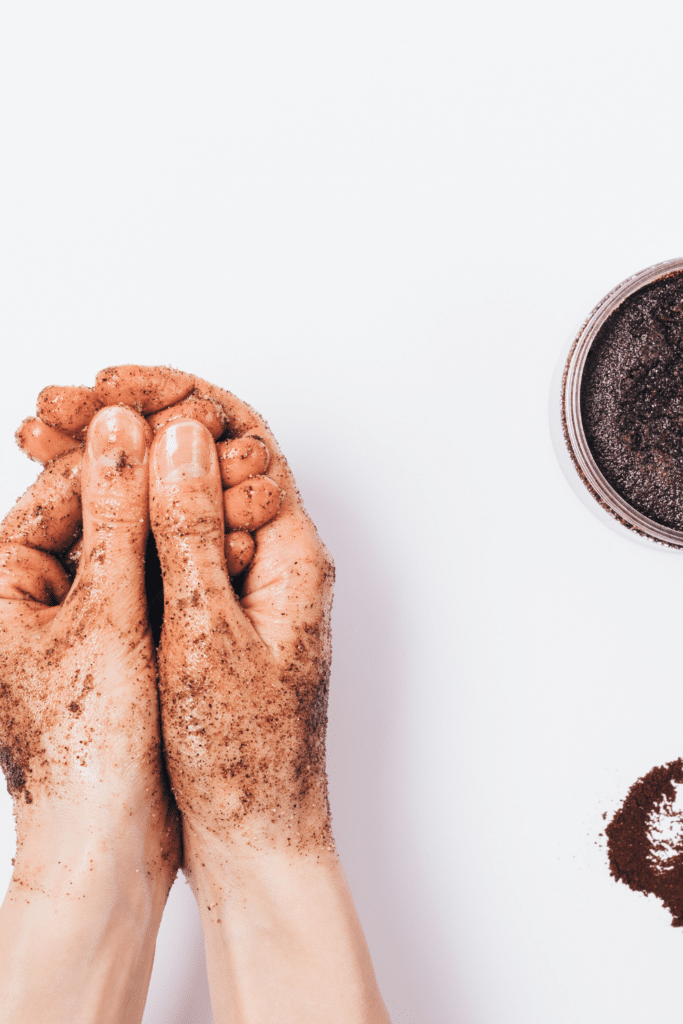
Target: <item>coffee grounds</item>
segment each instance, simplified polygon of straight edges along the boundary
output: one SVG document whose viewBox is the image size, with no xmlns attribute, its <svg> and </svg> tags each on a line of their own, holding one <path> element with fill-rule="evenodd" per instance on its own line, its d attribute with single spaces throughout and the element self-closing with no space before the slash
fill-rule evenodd
<svg viewBox="0 0 683 1024">
<path fill-rule="evenodd" d="M 611 874 L 635 891 L 655 894 L 671 912 L 673 927 L 683 927 L 683 812 L 675 806 L 676 794 L 675 784 L 683 784 L 683 758 L 666 765 L 654 768 L 631 787 L 622 806 L 616 813 L 605 831 L 608 842 L 609 864 Z"/>
<path fill-rule="evenodd" d="M 587 442 L 602 473 L 615 490 L 635 509 L 661 525 L 683 531 L 683 272 L 677 272 L 641 289 L 627 299 L 612 313 L 598 333 L 587 357 L 581 384 L 581 415 Z"/>
</svg>

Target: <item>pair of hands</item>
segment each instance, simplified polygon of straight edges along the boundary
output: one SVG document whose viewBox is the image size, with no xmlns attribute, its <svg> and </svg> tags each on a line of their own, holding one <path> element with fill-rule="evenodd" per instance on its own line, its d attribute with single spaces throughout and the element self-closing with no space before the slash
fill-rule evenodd
<svg viewBox="0 0 683 1024">
<path fill-rule="evenodd" d="M 49 388 L 39 399 L 40 419 L 25 422 L 17 437 L 31 455 L 52 460 L 0 526 L 0 759 L 15 806 L 18 836 L 15 882 L 25 892 L 39 885 L 41 858 L 30 855 L 36 844 L 59 835 L 89 833 L 89 847 L 111 843 L 114 830 L 135 832 L 143 870 L 169 887 L 185 847 L 184 867 L 192 873 L 192 859 L 237 843 L 319 853 L 332 849 L 324 766 L 324 743 L 330 655 L 329 618 L 333 572 L 330 559 L 303 507 L 289 469 L 264 421 L 231 394 L 187 374 L 161 368 L 121 367 L 101 372 L 94 389 Z M 163 574 L 163 626 L 158 650 L 153 642 L 145 589 L 145 556 L 151 529 Z M 238 481 L 245 468 L 264 470 L 263 445 L 269 454 L 268 475 Z M 233 587 L 226 562 L 238 547 L 232 571 L 248 566 Z M 65 569 L 79 559 L 74 581 Z M 227 430 L 229 441 L 214 443 Z"/>
</svg>

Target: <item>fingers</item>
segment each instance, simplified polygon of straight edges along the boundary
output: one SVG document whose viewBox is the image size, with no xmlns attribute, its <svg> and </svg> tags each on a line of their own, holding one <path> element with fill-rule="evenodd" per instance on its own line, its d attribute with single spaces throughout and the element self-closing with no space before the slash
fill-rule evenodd
<svg viewBox="0 0 683 1024">
<path fill-rule="evenodd" d="M 37 402 L 37 415 L 42 422 L 80 440 L 84 437 L 89 423 L 102 404 L 96 397 L 92 389 L 87 387 L 70 387 L 48 386 L 39 394 Z"/>
<path fill-rule="evenodd" d="M 220 442 L 217 446 L 222 482 L 225 488 L 230 488 L 253 476 L 264 474 L 267 470 L 270 459 L 269 451 L 264 441 L 259 437 L 248 435 L 231 441 Z"/>
<path fill-rule="evenodd" d="M 148 442 L 148 428 L 144 420 L 130 408 L 115 406 L 100 410 L 92 420 L 88 432 L 82 470 L 82 497 L 83 539 L 79 573 L 75 585 L 76 590 L 87 581 L 89 586 L 94 579 L 117 600 L 126 596 L 141 598 L 144 593 L 144 555 L 149 526 L 147 493 L 149 475 Z"/>
<path fill-rule="evenodd" d="M 79 442 L 62 431 L 35 418 L 26 418 L 15 433 L 15 438 L 18 445 L 32 460 L 40 462 L 44 464 L 60 457 L 72 450 L 79 448 Z"/>
<path fill-rule="evenodd" d="M 266 447 L 269 454 L 269 461 L 267 465 L 269 476 L 285 492 L 286 498 L 283 513 L 287 506 L 295 504 L 298 500 L 298 494 L 291 472 L 267 423 L 252 408 L 232 394 L 199 378 L 195 378 L 195 386 L 198 391 L 217 402 L 221 405 L 228 419 L 229 424 L 230 446 L 236 439 L 242 439 L 246 436 L 257 437 Z M 227 450 L 223 448 L 222 455 Z"/>
<path fill-rule="evenodd" d="M 165 367 L 131 366 L 112 367 L 101 371 L 94 388 L 51 386 L 44 389 L 39 396 L 37 404 L 37 417 L 24 421 L 16 433 L 16 439 L 19 446 L 29 457 L 44 464 L 76 447 L 85 435 L 88 424 L 98 409 L 105 405 L 123 404 L 128 405 L 145 415 L 153 414 L 185 398 L 194 389 L 194 378 L 190 375 Z M 196 396 L 197 408 L 188 409 L 184 415 L 196 415 L 205 422 L 215 437 L 219 437 L 227 424 L 222 408 L 201 396 Z M 217 431 L 218 424 L 222 424 L 222 431 Z"/>
<path fill-rule="evenodd" d="M 229 530 L 257 530 L 273 518 L 289 498 L 290 512 L 304 516 L 291 475 L 272 438 L 270 444 L 276 455 L 270 476 L 280 476 L 281 482 L 262 477 L 271 460 L 269 449 L 262 435 L 269 433 L 266 424 L 247 406 L 231 395 L 181 372 L 162 367 L 120 366 L 107 369 L 98 375 L 95 388 L 48 387 L 39 396 L 38 411 L 42 418 L 23 425 L 18 440 L 31 457 L 46 461 L 75 446 L 76 441 L 73 435 L 82 436 L 87 422 L 102 402 L 125 402 L 148 414 L 150 426 L 158 430 L 163 424 L 180 417 L 189 416 L 203 423 L 215 440 L 223 435 L 228 427 L 228 409 L 234 420 L 229 431 L 234 434 L 250 424 L 261 432 L 235 438 L 220 445 L 221 475 L 226 492 L 225 501 Z M 239 560 L 234 553 L 230 560 L 230 569 L 239 564 L 243 572 L 246 553 L 253 545 L 241 545 Z M 283 479 L 290 484 L 287 492 L 281 486 Z M 160 406 L 173 401 L 177 403 L 161 410 Z"/>
<path fill-rule="evenodd" d="M 80 477 L 82 454 L 80 448 L 47 465 L 35 482 L 18 501 L 0 525 L 0 542 L 16 543 L 53 553 L 60 553 L 67 550 L 79 536 L 81 527 Z"/>
<path fill-rule="evenodd" d="M 268 477 L 283 493 L 276 520 L 281 526 L 289 521 L 295 530 L 304 523 L 312 526 L 309 518 L 306 514 L 293 476 L 276 440 L 265 421 L 249 406 L 230 393 L 199 378 L 195 378 L 195 386 L 198 391 L 220 403 L 228 418 L 229 424 L 229 435 L 233 440 L 226 442 L 226 449 L 238 440 L 243 441 L 245 436 L 256 437 L 265 445 L 269 454 Z M 267 542 L 266 534 L 257 536 L 257 560 L 261 554 L 262 542 Z M 223 461 L 230 461 L 225 456 Z"/>
<path fill-rule="evenodd" d="M 162 570 L 164 583 L 164 635 L 182 629 L 184 635 L 206 635 L 220 615 L 244 629 L 246 623 L 230 585 L 226 569 L 222 488 L 215 444 L 207 429 L 195 420 L 172 421 L 156 435 L 151 450 L 150 483 L 151 522 Z"/>
<path fill-rule="evenodd" d="M 51 606 L 59 604 L 69 591 L 71 581 L 57 559 L 52 556 L 37 550 L 18 545 L 1 544 L 0 549 L 0 599 L 6 599 L 23 601 L 28 600 Z"/>
<path fill-rule="evenodd" d="M 256 534 L 256 552 L 243 587 L 242 607 L 257 627 L 262 638 L 266 636 L 265 618 L 293 621 L 293 601 L 300 609 L 311 608 L 311 615 L 326 614 L 331 600 L 331 587 L 334 573 L 330 557 L 304 507 L 292 474 L 267 423 L 250 407 L 230 393 L 196 377 L 196 387 L 221 404 L 229 420 L 229 432 L 233 440 L 220 444 L 221 454 L 239 441 L 256 436 L 266 447 L 270 457 L 267 480 L 278 487 L 282 493 L 281 497 L 273 496 L 270 507 L 279 499 L 275 517 L 255 528 Z M 230 509 L 234 500 L 227 491 L 226 503 Z M 279 586 L 284 579 L 290 580 L 287 586 Z M 230 464 L 230 460 L 224 456 L 221 462 Z"/>
<path fill-rule="evenodd" d="M 238 531 L 226 534 L 225 539 L 225 555 L 228 572 L 230 576 L 236 576 L 243 572 L 254 556 L 255 550 L 255 541 L 249 532 Z"/>
<path fill-rule="evenodd" d="M 106 369 L 97 374 L 95 386 L 93 390 L 96 398 L 104 405 L 124 404 L 129 405 L 144 415 L 156 412 L 178 402 L 187 396 L 194 387 L 194 378 L 180 371 L 167 367 L 151 367 L 131 365 L 125 365 Z"/>
<path fill-rule="evenodd" d="M 226 524 L 230 530 L 256 531 L 270 521 L 276 516 L 282 502 L 284 495 L 278 486 L 267 477 L 262 476 L 246 480 L 224 492 L 224 507 Z"/>
<path fill-rule="evenodd" d="M 202 423 L 210 432 L 215 441 L 225 432 L 228 424 L 226 416 L 221 406 L 212 400 L 193 397 L 154 414 L 150 415 L 148 421 L 155 432 L 172 419 L 190 418 Z"/>
</svg>

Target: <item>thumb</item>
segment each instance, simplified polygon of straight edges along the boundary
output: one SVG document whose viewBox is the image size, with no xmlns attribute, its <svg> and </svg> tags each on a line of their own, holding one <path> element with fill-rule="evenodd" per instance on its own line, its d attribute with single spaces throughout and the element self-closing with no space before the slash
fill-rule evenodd
<svg viewBox="0 0 683 1024">
<path fill-rule="evenodd" d="M 147 446 L 151 432 L 144 419 L 131 409 L 121 406 L 112 406 L 100 410 L 90 422 L 82 468 L 83 549 L 73 595 L 85 590 L 94 591 L 109 602 L 130 601 L 135 607 L 144 599 L 144 552 L 149 529 L 148 506 L 149 464 Z"/>
<path fill-rule="evenodd" d="M 214 442 L 207 428 L 193 419 L 173 420 L 155 436 L 151 451 L 150 490 L 151 523 L 162 568 L 164 587 L 164 631 L 187 637 L 206 635 L 220 618 L 234 628 L 250 628 L 231 587 L 225 561 L 223 496 L 218 458 Z"/>
</svg>

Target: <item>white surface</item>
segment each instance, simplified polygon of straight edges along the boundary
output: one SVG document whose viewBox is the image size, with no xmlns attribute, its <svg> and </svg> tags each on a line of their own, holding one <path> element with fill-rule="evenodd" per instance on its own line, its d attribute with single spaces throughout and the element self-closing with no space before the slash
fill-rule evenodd
<svg viewBox="0 0 683 1024">
<path fill-rule="evenodd" d="M 600 842 L 603 821 L 640 774 L 683 753 L 681 638 L 683 556 L 630 545 L 591 516 L 571 492 L 554 459 L 547 423 L 548 391 L 558 352 L 594 304 L 627 274 L 682 252 L 680 99 L 682 14 L 679 4 L 591 3 L 314 2 L 53 4 L 6 4 L 0 18 L 0 327 L 5 395 L 0 414 L 4 474 L 0 494 L 5 509 L 36 473 L 12 447 L 11 434 L 45 383 L 91 382 L 96 369 L 114 362 L 171 362 L 229 387 L 269 417 L 338 566 L 329 760 L 337 837 L 394 1024 L 540 1024 L 680 1022 L 683 937 L 659 905 L 611 881 Z M 188 888 L 178 885 L 163 926 L 145 1023 L 209 1022 L 198 926 Z M 7 798 L 2 797 L 0 867 L 9 878 L 12 825 Z"/>
</svg>

